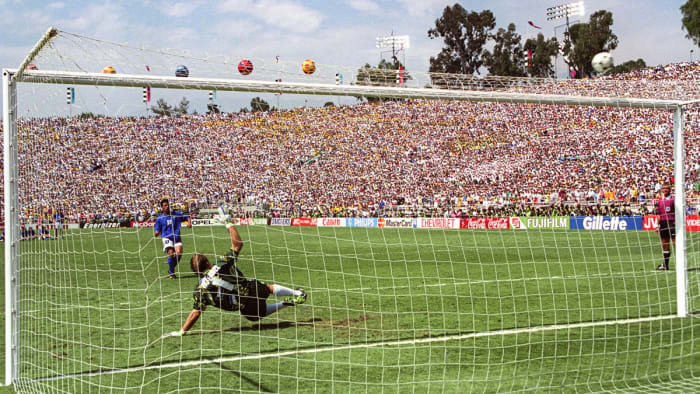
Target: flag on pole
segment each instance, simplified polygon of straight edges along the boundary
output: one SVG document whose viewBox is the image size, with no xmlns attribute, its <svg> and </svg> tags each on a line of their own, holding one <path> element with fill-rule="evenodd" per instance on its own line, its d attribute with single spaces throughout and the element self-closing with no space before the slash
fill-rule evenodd
<svg viewBox="0 0 700 394">
<path fill-rule="evenodd" d="M 66 103 L 69 104 L 74 104 L 75 102 L 75 93 L 74 88 L 70 87 L 67 87 L 66 96 Z"/>
<path fill-rule="evenodd" d="M 275 82 L 280 82 L 281 84 L 282 80 L 281 78 L 277 78 L 276 80 L 275 78 Z M 279 92 L 277 93 L 274 94 L 280 96 L 282 95 L 282 92 Z"/>
</svg>

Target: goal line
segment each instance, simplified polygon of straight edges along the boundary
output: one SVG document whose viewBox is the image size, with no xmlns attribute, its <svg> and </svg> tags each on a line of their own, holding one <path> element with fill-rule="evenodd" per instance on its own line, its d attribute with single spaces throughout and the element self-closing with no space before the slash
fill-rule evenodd
<svg viewBox="0 0 700 394">
<path fill-rule="evenodd" d="M 256 354 L 179 362 L 164 363 L 156 365 L 147 365 L 77 373 L 26 380 L 26 383 L 108 375 L 174 368 L 193 367 L 209 364 L 215 364 L 240 361 L 257 360 L 297 355 L 358 349 L 364 349 L 391 346 L 413 345 L 454 341 L 476 338 L 480 338 L 562 330 L 642 323 L 678 318 L 676 314 L 660 316 L 606 321 L 559 324 L 522 328 L 515 328 L 491 331 L 417 339 L 365 343 L 336 346 L 317 347 L 310 349 L 293 350 L 273 353 Z M 210 333 L 213 331 L 193 331 L 193 333 Z M 299 323 L 299 325 L 309 325 L 314 323 Z"/>
</svg>

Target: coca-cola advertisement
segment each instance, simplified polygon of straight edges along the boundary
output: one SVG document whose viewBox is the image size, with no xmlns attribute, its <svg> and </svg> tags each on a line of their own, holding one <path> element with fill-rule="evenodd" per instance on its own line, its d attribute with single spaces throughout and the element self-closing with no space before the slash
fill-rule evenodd
<svg viewBox="0 0 700 394">
<path fill-rule="evenodd" d="M 487 229 L 487 218 L 462 218 L 460 221 L 460 229 Z"/>
<path fill-rule="evenodd" d="M 509 218 L 507 217 L 496 217 L 494 218 L 487 218 L 486 225 L 488 229 L 509 229 Z"/>
<path fill-rule="evenodd" d="M 510 229 L 510 217 L 480 217 L 478 218 L 462 218 L 460 222 L 460 229 Z"/>
</svg>

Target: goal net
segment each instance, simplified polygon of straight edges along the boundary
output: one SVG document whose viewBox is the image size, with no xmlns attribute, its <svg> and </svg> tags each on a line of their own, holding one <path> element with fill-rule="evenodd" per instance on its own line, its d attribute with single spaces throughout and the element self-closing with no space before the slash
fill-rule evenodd
<svg viewBox="0 0 700 394">
<path fill-rule="evenodd" d="M 258 58 L 139 48 L 51 30 L 18 69 L 4 70 L 4 188 L 6 331 L 5 381 L 19 391 L 269 392 L 318 391 L 601 391 L 698 390 L 698 342 L 700 214 L 698 64 L 680 64 L 589 80 L 556 80 L 428 74 L 412 70 L 381 70 L 308 63 L 302 59 Z M 208 306 L 182 336 L 179 331 L 200 307 L 194 296 L 201 279 L 190 270 L 190 257 L 202 253 L 214 264 L 233 244 L 221 219 L 222 208 L 244 243 L 236 265 L 247 278 L 285 287 L 261 301 L 280 309 L 252 322 L 245 313 Z M 173 277 L 156 222 L 166 197 L 173 217 L 188 218 L 179 231 L 184 250 Z M 669 271 L 655 269 L 665 263 L 656 208 L 666 182 L 675 198 L 676 245 L 670 242 Z M 304 301 L 287 294 L 299 287 L 308 294 Z M 219 281 L 219 298 L 236 294 Z"/>
</svg>

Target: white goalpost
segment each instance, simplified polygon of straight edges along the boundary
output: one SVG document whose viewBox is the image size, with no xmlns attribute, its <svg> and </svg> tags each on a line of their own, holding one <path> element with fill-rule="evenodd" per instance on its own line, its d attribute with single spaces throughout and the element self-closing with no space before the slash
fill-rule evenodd
<svg viewBox="0 0 700 394">
<path fill-rule="evenodd" d="M 17 69 L 3 69 L 3 131 L 5 287 L 5 383 L 20 391 L 283 391 L 472 391 L 697 389 L 700 383 L 695 336 L 700 288 L 698 240 L 695 233 L 700 176 L 692 161 L 698 153 L 700 100 L 695 79 L 649 81 L 604 79 L 577 81 L 410 73 L 405 82 L 362 83 L 353 68 L 319 65 L 315 75 L 305 75 L 297 63 L 252 59 L 252 75 L 234 72 L 240 57 L 196 55 L 131 47 L 50 29 Z M 162 334 L 180 330 L 192 308 L 192 292 L 198 280 L 189 268 L 191 255 L 201 252 L 214 261 L 231 247 L 230 236 L 214 214 L 220 206 L 229 212 L 244 243 L 238 266 L 248 277 L 308 291 L 308 304 L 286 307 L 256 322 L 209 306 L 188 335 L 165 339 Z M 170 100 L 186 92 L 195 101 L 225 105 L 259 95 L 285 100 L 290 109 L 252 112 L 190 114 L 183 96 L 183 116 L 156 116 L 150 92 Z M 182 229 L 185 250 L 174 281 L 166 276 L 166 255 L 152 229 L 162 197 L 189 217 L 192 229 Z M 672 177 L 676 230 L 671 273 L 653 271 L 662 254 L 653 223 L 654 185 Z M 633 183 L 620 164 L 649 170 Z M 188 77 L 171 75 L 180 64 L 189 66 Z M 98 72 L 104 65 L 116 68 L 115 74 Z"/>
</svg>

